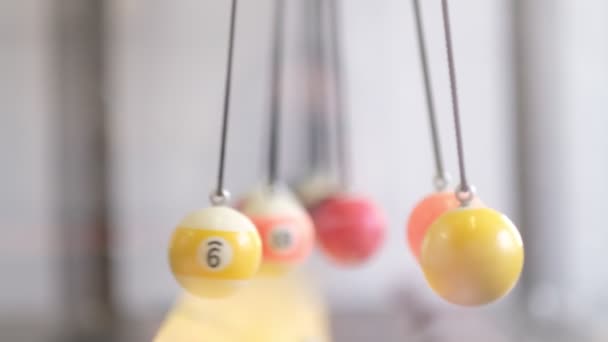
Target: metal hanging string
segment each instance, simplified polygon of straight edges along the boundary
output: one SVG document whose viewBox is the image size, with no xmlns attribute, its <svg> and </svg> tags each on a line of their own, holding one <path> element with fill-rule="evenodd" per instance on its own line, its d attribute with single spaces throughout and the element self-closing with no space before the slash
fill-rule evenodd
<svg viewBox="0 0 608 342">
<path fill-rule="evenodd" d="M 444 166 L 438 129 L 432 86 L 430 76 L 424 30 L 419 0 L 412 0 L 416 27 L 417 39 L 419 47 L 419 53 L 422 69 L 426 99 L 428 118 L 431 134 L 435 165 L 434 187 L 438 191 L 443 191 L 448 185 L 449 181 L 449 177 L 445 171 Z"/>
<path fill-rule="evenodd" d="M 329 35 L 332 52 L 334 103 L 334 107 L 336 119 L 336 141 L 338 172 L 340 186 L 344 189 L 348 188 L 350 181 L 350 176 L 348 171 L 349 161 L 348 157 L 350 153 L 348 146 L 349 137 L 347 124 L 348 122 L 344 109 L 344 102 L 345 92 L 343 88 L 343 66 L 341 38 L 342 38 L 340 15 L 341 13 L 339 0 L 329 0 L 329 11 L 330 30 Z"/>
<path fill-rule="evenodd" d="M 329 160 L 328 152 L 326 148 L 329 134 L 327 124 L 327 84 L 320 78 L 327 73 L 326 67 L 324 43 L 322 31 L 323 23 L 323 16 L 324 12 L 322 8 L 324 0 L 309 0 L 308 5 L 308 29 L 307 45 L 309 67 L 311 68 L 308 73 L 308 99 L 311 113 L 308 119 L 310 137 L 309 138 L 310 145 L 309 152 L 310 171 L 314 174 L 327 171 Z"/>
<path fill-rule="evenodd" d="M 461 128 L 458 98 L 454 59 L 450 25 L 449 10 L 447 0 L 442 0 L 442 8 L 447 55 L 450 80 L 454 122 L 456 138 L 459 169 L 460 179 L 460 183 L 456 190 L 456 195 L 462 206 L 469 204 L 472 200 L 474 196 L 474 190 L 469 184 L 467 180 L 465 167 L 463 141 Z"/>
<path fill-rule="evenodd" d="M 219 163 L 217 182 L 217 188 L 210 196 L 210 201 L 215 205 L 223 205 L 228 201 L 230 194 L 224 187 L 225 160 L 229 118 L 232 70 L 235 29 L 237 2 L 237 0 L 232 0 L 229 33 L 228 56 L 225 84 L 225 92 L 223 108 L 223 114 Z"/>
<path fill-rule="evenodd" d="M 284 8 L 284 0 L 275 0 L 274 27 L 274 37 L 272 50 L 271 81 L 270 118 L 268 169 L 268 184 L 272 187 L 278 182 L 279 154 L 281 115 L 282 109 L 281 105 L 282 95 L 282 77 L 283 43 L 284 17 L 285 13 Z"/>
</svg>

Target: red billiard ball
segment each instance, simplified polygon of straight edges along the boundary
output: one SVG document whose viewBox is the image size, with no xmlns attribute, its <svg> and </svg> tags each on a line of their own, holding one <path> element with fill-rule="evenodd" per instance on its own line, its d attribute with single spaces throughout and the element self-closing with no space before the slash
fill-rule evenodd
<svg viewBox="0 0 608 342">
<path fill-rule="evenodd" d="M 384 213 L 368 198 L 346 194 L 335 194 L 325 200 L 312 210 L 312 215 L 316 230 L 319 244 L 326 255 L 338 263 L 345 265 L 356 265 L 368 261 L 381 246 L 384 240 L 386 227 L 386 221 Z"/>
</svg>

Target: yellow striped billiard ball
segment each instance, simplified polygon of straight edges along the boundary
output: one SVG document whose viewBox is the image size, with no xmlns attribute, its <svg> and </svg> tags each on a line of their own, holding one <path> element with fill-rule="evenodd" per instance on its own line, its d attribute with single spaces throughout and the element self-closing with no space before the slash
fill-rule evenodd
<svg viewBox="0 0 608 342">
<path fill-rule="evenodd" d="M 169 259 L 171 269 L 178 283 L 191 294 L 201 297 L 222 297 L 231 294 L 245 281 L 251 278 L 257 273 L 262 257 L 262 247 L 259 235 L 254 225 L 248 218 L 232 208 L 221 206 L 214 206 L 193 212 L 183 219 L 173 233 L 169 249 Z"/>
</svg>

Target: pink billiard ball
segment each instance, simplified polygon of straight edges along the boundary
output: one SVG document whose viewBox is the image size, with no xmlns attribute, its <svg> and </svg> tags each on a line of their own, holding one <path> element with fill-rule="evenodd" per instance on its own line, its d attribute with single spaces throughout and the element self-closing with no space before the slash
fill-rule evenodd
<svg viewBox="0 0 608 342">
<path fill-rule="evenodd" d="M 325 200 L 312 210 L 312 215 L 315 225 L 319 244 L 324 252 L 332 259 L 338 263 L 345 265 L 357 265 L 369 260 L 372 256 L 381 246 L 384 240 L 386 227 L 386 220 L 383 212 L 371 201 L 364 197 L 347 194 L 335 194 Z"/>
</svg>

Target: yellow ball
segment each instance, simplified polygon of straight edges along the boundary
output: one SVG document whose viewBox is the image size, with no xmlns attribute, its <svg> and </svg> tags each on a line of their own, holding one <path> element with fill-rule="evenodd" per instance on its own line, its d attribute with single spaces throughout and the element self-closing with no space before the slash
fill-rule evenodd
<svg viewBox="0 0 608 342">
<path fill-rule="evenodd" d="M 466 306 L 477 306 L 490 303 L 506 295 L 516 284 L 522 271 L 524 260 L 524 252 L 522 239 L 516 227 L 506 216 L 490 208 L 460 208 L 445 213 L 432 224 L 423 241 L 420 261 L 426 279 L 431 288 L 441 297 L 454 304 Z"/>
<path fill-rule="evenodd" d="M 253 277 L 258 272 L 262 255 L 261 239 L 253 223 L 245 216 L 233 209 L 222 206 L 215 206 L 193 212 L 184 218 L 175 230 L 172 237 L 169 249 L 169 259 L 171 269 L 178 283 L 191 294 L 201 297 L 224 297 L 234 292 L 245 281 Z"/>
</svg>

